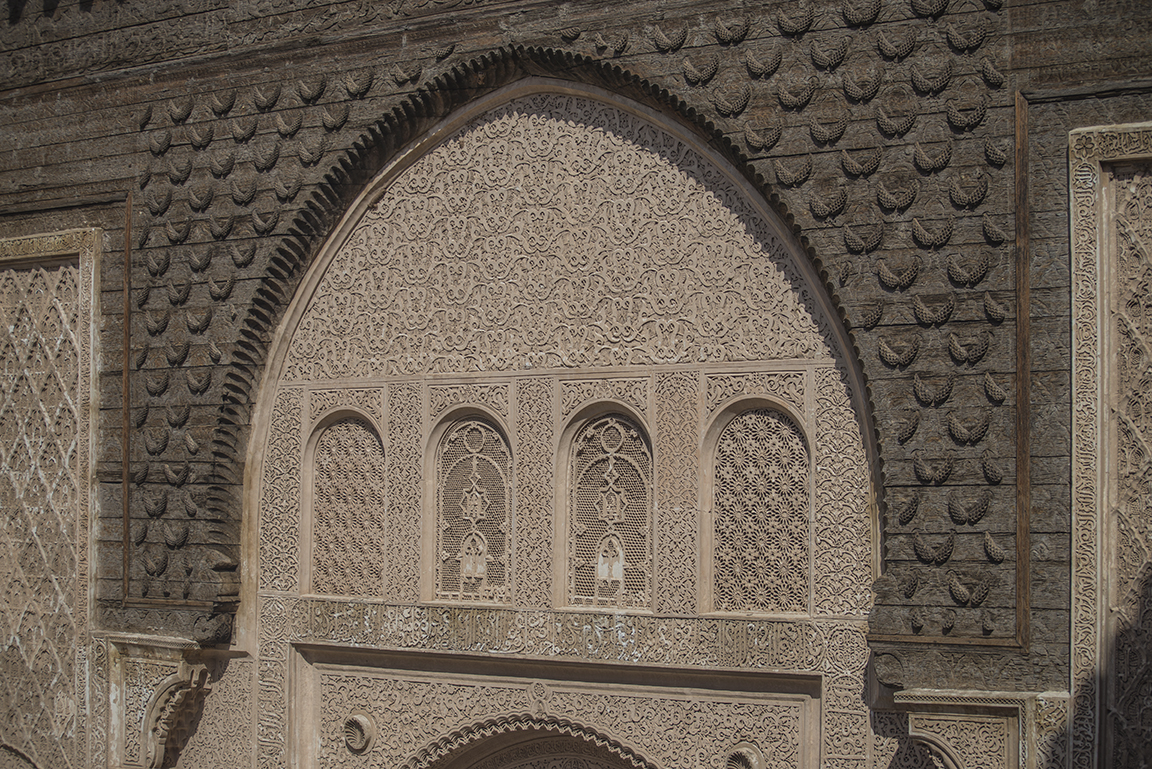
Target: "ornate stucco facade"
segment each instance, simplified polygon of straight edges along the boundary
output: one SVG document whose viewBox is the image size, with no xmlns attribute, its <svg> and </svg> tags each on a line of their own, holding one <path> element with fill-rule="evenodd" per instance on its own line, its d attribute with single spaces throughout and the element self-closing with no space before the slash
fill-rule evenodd
<svg viewBox="0 0 1152 769">
<path fill-rule="evenodd" d="M 1152 29 L 1140 4 L 969 0 L 830 0 L 771 3 L 279 2 L 140 5 L 130 2 L 11 4 L 0 31 L 0 307 L 0 505 L 0 767 L 1021 767 L 1139 767 L 1148 761 L 1150 587 L 1148 262 L 1152 249 Z"/>
</svg>

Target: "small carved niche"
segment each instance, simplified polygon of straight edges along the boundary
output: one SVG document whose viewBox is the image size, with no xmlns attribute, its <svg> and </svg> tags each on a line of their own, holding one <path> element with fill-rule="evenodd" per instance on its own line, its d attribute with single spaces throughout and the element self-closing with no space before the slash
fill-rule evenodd
<svg viewBox="0 0 1152 769">
<path fill-rule="evenodd" d="M 652 455 L 649 440 L 642 428 L 629 418 L 619 414 L 611 414 L 588 421 L 576 435 L 571 451 L 568 542 L 569 602 L 573 605 L 645 608 L 651 606 L 652 583 L 651 516 L 652 502 Z"/>
<path fill-rule="evenodd" d="M 468 600 L 507 603 L 510 597 L 509 541 L 512 535 L 512 458 L 506 439 L 494 425 L 480 418 L 469 418 L 455 423 L 445 432 L 437 450 L 436 507 L 437 511 L 436 598 L 443 600 Z"/>
</svg>

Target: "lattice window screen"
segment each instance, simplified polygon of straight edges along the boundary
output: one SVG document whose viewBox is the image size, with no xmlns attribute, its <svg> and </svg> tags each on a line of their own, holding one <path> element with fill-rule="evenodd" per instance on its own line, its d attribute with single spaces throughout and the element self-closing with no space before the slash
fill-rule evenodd
<svg viewBox="0 0 1152 769">
<path fill-rule="evenodd" d="M 638 425 L 621 415 L 610 415 L 593 421 L 581 429 L 574 441 L 570 482 L 568 559 L 569 563 L 569 602 L 574 605 L 629 607 L 647 607 L 651 605 L 652 581 L 651 516 L 652 502 L 652 454 L 647 437 Z"/>
<path fill-rule="evenodd" d="M 438 599 L 508 602 L 511 591 L 509 542 L 512 524 L 511 495 L 511 454 L 506 441 L 499 431 L 483 420 L 471 419 L 453 424 L 438 447 L 436 595 Z"/>
<path fill-rule="evenodd" d="M 754 409 L 739 414 L 722 431 L 716 453 L 714 485 L 714 608 L 719 611 L 756 612 L 800 612 L 808 609 L 809 535 L 809 458 L 803 435 L 788 416 L 772 409 Z"/>
<path fill-rule="evenodd" d="M 386 552 L 384 451 L 380 439 L 368 423 L 358 418 L 348 418 L 334 423 L 325 429 L 317 444 L 314 461 L 312 585 L 314 592 L 335 595 L 382 595 Z"/>
</svg>

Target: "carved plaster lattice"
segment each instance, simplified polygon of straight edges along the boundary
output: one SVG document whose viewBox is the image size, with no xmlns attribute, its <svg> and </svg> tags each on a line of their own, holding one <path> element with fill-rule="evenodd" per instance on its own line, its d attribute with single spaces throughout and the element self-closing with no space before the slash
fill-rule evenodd
<svg viewBox="0 0 1152 769">
<path fill-rule="evenodd" d="M 862 436 L 852 400 L 851 390 L 842 371 L 834 368 L 821 368 L 816 371 L 816 468 L 814 554 L 814 614 L 865 616 L 872 603 L 872 542 L 868 468 Z"/>
<path fill-rule="evenodd" d="M 1078 769 L 1095 768 L 1102 719 L 1101 700 L 1107 695 L 1118 737 L 1111 759 L 1120 760 L 1134 743 L 1146 749 L 1138 711 L 1149 674 L 1145 663 L 1124 653 L 1125 645 L 1148 632 L 1148 553 L 1139 533 L 1149 526 L 1146 512 L 1148 461 L 1144 442 L 1150 432 L 1140 389 L 1147 376 L 1148 354 L 1143 338 L 1146 322 L 1141 281 L 1147 277 L 1148 187 L 1146 163 L 1152 156 L 1152 124 L 1080 129 L 1070 134 L 1069 158 L 1072 258 L 1073 367 L 1072 506 L 1072 720 L 1071 764 Z M 1116 652 L 1116 676 L 1100 686 L 1103 662 Z M 1138 170 L 1125 170 L 1122 164 L 1138 160 L 1145 162 Z M 1115 572 L 1107 571 L 1108 547 Z M 1105 651 L 1115 641 L 1115 651 Z"/>
<path fill-rule="evenodd" d="M 314 450 L 312 476 L 312 591 L 321 593 L 345 595 L 381 595 L 388 553 L 385 487 L 385 458 L 380 439 L 370 424 L 360 418 L 346 418 L 323 429 Z"/>
<path fill-rule="evenodd" d="M 549 367 L 570 368 L 644 364 L 830 357 L 831 351 L 821 332 L 825 324 L 811 300 L 793 289 L 804 281 L 778 238 L 746 195 L 715 166 L 678 138 L 619 108 L 576 96 L 540 94 L 517 98 L 465 126 L 395 179 L 357 225 L 324 274 L 292 336 L 283 377 L 289 381 Z M 389 253 L 388 262 L 360 258 L 371 253 Z M 610 205 L 625 193 L 629 206 Z"/>
<path fill-rule="evenodd" d="M 389 532 L 394 533 L 392 553 L 388 568 L 389 584 L 386 594 L 395 600 L 416 602 L 419 595 L 421 551 L 420 543 L 422 456 L 421 424 L 422 396 L 419 386 L 406 383 L 389 385 L 387 397 L 388 411 L 387 437 L 391 448 L 387 456 L 387 495 L 389 515 Z"/>
<path fill-rule="evenodd" d="M 308 394 L 309 412 L 309 426 L 314 425 L 317 420 L 324 415 L 342 407 L 350 407 L 358 410 L 370 417 L 378 424 L 382 422 L 382 390 L 378 388 L 363 389 L 351 388 L 313 390 Z"/>
<path fill-rule="evenodd" d="M 260 507 L 260 589 L 283 591 L 296 590 L 299 586 L 299 563 L 300 487 L 303 480 L 301 472 L 302 460 L 301 443 L 303 392 L 296 388 L 284 388 L 276 394 L 273 406 L 263 467 L 262 492 Z"/>
<path fill-rule="evenodd" d="M 512 459 L 505 437 L 489 423 L 479 419 L 469 419 L 452 425 L 444 435 L 436 454 L 436 598 L 444 600 L 474 600 L 506 603 L 511 595 L 512 577 L 510 544 L 514 530 L 512 508 Z"/>
<path fill-rule="evenodd" d="M 660 613 L 694 614 L 698 601 L 698 572 L 696 538 L 698 530 L 699 442 L 699 376 L 693 372 L 657 374 L 655 387 L 656 445 L 658 482 L 656 488 L 658 510 L 655 529 L 656 567 L 658 578 L 656 608 Z"/>
<path fill-rule="evenodd" d="M 805 438 L 793 421 L 780 411 L 754 408 L 736 415 L 722 431 L 715 453 L 713 517 L 713 601 L 715 610 L 741 612 L 799 612 L 808 610 L 809 582 L 809 557 L 810 461 Z"/>
<path fill-rule="evenodd" d="M 411 674 L 381 672 L 368 675 L 351 675 L 338 671 L 321 670 L 319 677 L 319 751 L 325 765 L 350 768 L 402 763 L 412 757 L 407 766 L 425 766 L 466 741 L 502 732 L 501 723 L 510 723 L 512 733 L 534 726 L 546 734 L 550 719 L 557 734 L 590 733 L 601 735 L 608 747 L 615 743 L 621 759 L 633 752 L 655 766 L 724 768 L 729 747 L 746 741 L 773 758 L 770 767 L 800 767 L 804 734 L 804 702 L 800 698 L 752 696 L 728 693 L 662 691 L 649 687 L 622 694 L 585 686 L 549 682 L 544 714 L 533 717 L 519 716 L 531 708 L 531 682 L 495 679 L 479 683 L 453 682 Z M 376 722 L 390 724 L 367 752 L 359 756 L 345 749 L 342 728 L 348 713 L 359 710 L 375 715 Z"/>
<path fill-rule="evenodd" d="M 429 389 L 429 417 L 434 420 L 447 409 L 453 406 L 471 404 L 482 404 L 488 406 L 501 416 L 507 417 L 509 406 L 509 387 L 507 383 L 431 386 Z"/>
<path fill-rule="evenodd" d="M 616 414 L 595 419 L 581 429 L 573 440 L 569 482 L 568 581 L 568 602 L 573 605 L 632 607 L 650 607 L 652 599 L 653 556 L 652 552 L 653 520 L 652 456 L 647 437 L 641 427 L 626 417 Z"/>
<path fill-rule="evenodd" d="M 14 714 L 0 722 L 0 744 L 8 745 L 40 766 L 81 767 L 87 764 L 89 728 L 95 741 L 102 739 L 104 723 L 89 717 L 86 702 L 89 673 L 86 655 L 89 618 L 88 591 L 90 566 L 91 360 L 93 341 L 93 276 L 103 237 L 97 229 L 0 241 L 0 510 L 0 591 L 0 645 L 0 712 Z"/>
<path fill-rule="evenodd" d="M 516 601 L 519 605 L 540 609 L 551 608 L 553 599 L 554 495 L 555 462 L 553 441 L 556 428 L 553 416 L 555 394 L 553 382 L 540 378 L 523 378 L 516 381 L 516 476 L 518 480 L 518 578 L 516 584 Z"/>
<path fill-rule="evenodd" d="M 577 408 L 587 403 L 609 400 L 616 400 L 634 407 L 642 414 L 647 410 L 649 393 L 649 380 L 645 378 L 626 378 L 624 379 L 601 379 L 566 381 L 561 382 L 561 415 L 566 417 L 573 413 Z"/>
<path fill-rule="evenodd" d="M 706 376 L 707 405 L 708 411 L 714 411 L 721 405 L 741 396 L 758 395 L 767 395 L 776 398 L 793 407 L 799 413 L 805 413 L 805 372 L 788 372 L 784 373 L 767 373 L 716 375 Z"/>
</svg>

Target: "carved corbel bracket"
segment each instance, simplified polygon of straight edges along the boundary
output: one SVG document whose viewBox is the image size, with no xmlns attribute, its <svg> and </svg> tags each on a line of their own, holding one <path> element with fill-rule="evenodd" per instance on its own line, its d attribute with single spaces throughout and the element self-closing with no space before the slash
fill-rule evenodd
<svg viewBox="0 0 1152 769">
<path fill-rule="evenodd" d="M 158 769 L 165 765 L 166 754 L 178 751 L 186 739 L 193 719 L 204 697 L 210 689 L 208 668 L 202 664 L 191 664 L 181 660 L 178 671 L 163 681 L 149 700 L 144 718 L 144 731 L 146 750 L 145 766 L 149 769 Z"/>
</svg>

